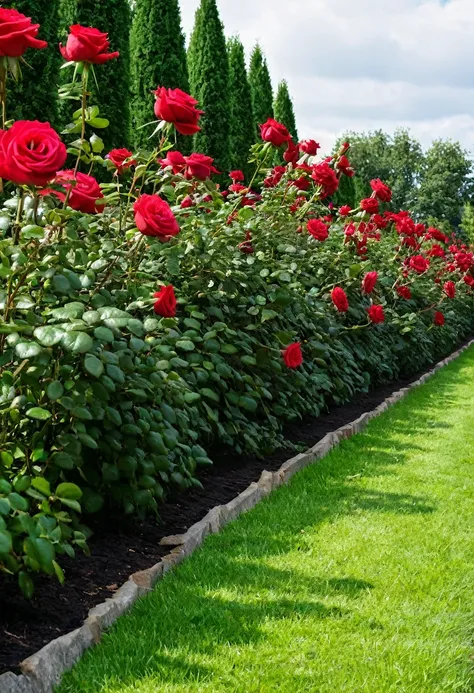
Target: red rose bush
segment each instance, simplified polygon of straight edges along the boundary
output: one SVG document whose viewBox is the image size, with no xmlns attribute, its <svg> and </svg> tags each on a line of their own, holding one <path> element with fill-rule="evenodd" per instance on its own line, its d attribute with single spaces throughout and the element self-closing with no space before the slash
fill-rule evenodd
<svg viewBox="0 0 474 693">
<path fill-rule="evenodd" d="M 474 254 L 457 236 L 424 224 L 406 211 L 391 211 L 391 188 L 379 178 L 371 182 L 372 195 L 349 205 L 334 197 L 343 179 L 354 175 L 348 142 L 331 157 L 321 157 L 316 139 L 293 143 L 286 127 L 272 119 L 261 125 L 262 141 L 252 149 L 253 174 L 244 179 L 242 170 L 222 171 L 209 152 L 180 153 L 174 145 L 176 133 L 188 137 L 199 131 L 202 112 L 190 94 L 159 86 L 149 98 L 158 122 L 147 153 L 123 148 L 121 143 L 102 158 L 91 118 L 86 127 L 81 114 L 99 111 L 89 103 L 88 77 L 95 65 L 119 58 L 104 31 L 74 25 L 61 51 L 66 62 L 82 63 L 71 88 L 83 96 L 70 135 L 60 136 L 48 123 L 20 120 L 0 132 L 0 172 L 6 197 L 1 216 L 0 364 L 2 431 L 0 481 L 2 521 L 1 579 L 17 579 L 26 596 L 33 592 L 31 574 L 39 571 L 63 579 L 60 557 L 87 549 L 84 528 L 88 515 L 113 506 L 127 514 L 155 512 L 170 487 L 183 490 L 198 485 L 199 468 L 212 464 L 207 452 L 215 442 L 241 452 L 265 452 L 282 444 L 282 423 L 320 414 L 331 402 L 341 404 L 377 383 L 416 373 L 455 347 L 473 331 Z M 39 28 L 17 12 L 0 10 L 0 54 L 20 58 L 26 49 L 43 49 Z M 34 548 L 39 537 L 46 548 L 39 562 Z M 15 489 L 16 511 L 4 502 Z M 15 521 L 18 510 L 31 519 L 24 524 Z"/>
</svg>

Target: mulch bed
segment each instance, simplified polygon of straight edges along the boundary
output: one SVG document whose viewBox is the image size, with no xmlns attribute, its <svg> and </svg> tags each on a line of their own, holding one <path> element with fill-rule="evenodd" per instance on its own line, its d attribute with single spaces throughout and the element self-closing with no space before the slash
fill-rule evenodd
<svg viewBox="0 0 474 693">
<path fill-rule="evenodd" d="M 260 477 L 262 470 L 277 471 L 286 460 L 297 453 L 287 449 L 281 449 L 264 459 L 238 456 L 230 451 L 214 451 L 214 459 L 220 460 L 218 465 L 203 472 L 200 477 L 205 490 L 196 489 L 169 500 L 160 510 L 161 524 L 152 519 L 140 523 L 131 519 L 109 516 L 98 518 L 91 524 L 94 534 L 90 541 L 91 557 L 79 554 L 75 560 L 61 558 L 61 562 L 66 576 L 66 583 L 63 587 L 53 578 L 42 577 L 37 580 L 34 598 L 30 603 L 20 596 L 16 582 L 8 583 L 2 578 L 0 601 L 0 673 L 9 670 L 18 673 L 20 662 L 40 649 L 50 641 L 81 626 L 90 608 L 102 602 L 127 580 L 132 573 L 151 567 L 170 551 L 170 547 L 160 547 L 159 542 L 165 536 L 182 533 L 199 520 L 214 506 L 227 503 Z M 289 426 L 285 432 L 287 439 L 310 448 L 328 433 L 356 419 L 363 413 L 374 409 L 394 391 L 413 381 L 413 378 L 382 386 L 367 394 L 359 394 L 352 403 L 336 408 L 322 416 Z"/>
</svg>

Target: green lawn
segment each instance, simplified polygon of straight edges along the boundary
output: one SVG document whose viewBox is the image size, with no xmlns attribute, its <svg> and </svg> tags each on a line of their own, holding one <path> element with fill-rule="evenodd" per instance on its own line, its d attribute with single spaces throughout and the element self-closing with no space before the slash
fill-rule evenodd
<svg viewBox="0 0 474 693">
<path fill-rule="evenodd" d="M 89 652 L 59 688 L 62 693 L 211 693 L 294 692 L 339 693 L 466 693 L 474 691 L 474 348 L 368 426 L 365 432 L 344 443 L 324 460 L 296 476 L 289 487 L 285 487 L 217 535 L 207 538 L 204 547 L 167 577 L 105 636 L 101 645 Z"/>
</svg>

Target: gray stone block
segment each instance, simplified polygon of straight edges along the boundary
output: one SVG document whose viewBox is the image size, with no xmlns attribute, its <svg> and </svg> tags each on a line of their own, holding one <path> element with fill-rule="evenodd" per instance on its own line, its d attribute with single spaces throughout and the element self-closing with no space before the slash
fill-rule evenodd
<svg viewBox="0 0 474 693">
<path fill-rule="evenodd" d="M 221 527 L 236 519 L 241 514 L 253 508 L 258 503 L 262 496 L 261 491 L 257 483 L 252 483 L 247 489 L 234 499 L 222 507 L 221 522 Z"/>
<path fill-rule="evenodd" d="M 30 683 L 28 681 L 24 676 L 17 676 L 10 672 L 0 675 L 0 693 L 34 693 Z"/>
<path fill-rule="evenodd" d="M 138 587 L 141 590 L 148 591 L 152 590 L 156 583 L 161 577 L 163 574 L 163 565 L 161 561 L 152 567 L 152 568 L 134 573 L 130 578 Z"/>
<path fill-rule="evenodd" d="M 259 480 L 258 485 L 261 491 L 262 497 L 268 496 L 272 491 L 274 487 L 274 477 L 273 472 L 263 471 Z"/>
<path fill-rule="evenodd" d="M 291 477 L 301 470 L 309 465 L 314 461 L 315 457 L 312 451 L 306 453 L 300 454 L 284 463 L 280 468 L 278 474 L 283 483 L 287 483 Z"/>
</svg>

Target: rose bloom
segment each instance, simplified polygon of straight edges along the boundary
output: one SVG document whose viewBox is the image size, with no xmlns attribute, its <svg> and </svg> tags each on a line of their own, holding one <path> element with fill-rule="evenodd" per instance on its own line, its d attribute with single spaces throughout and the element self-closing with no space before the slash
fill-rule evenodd
<svg viewBox="0 0 474 693">
<path fill-rule="evenodd" d="M 355 172 L 352 168 L 350 163 L 347 157 L 345 155 L 341 156 L 336 165 L 338 170 L 343 174 L 349 177 L 354 177 Z"/>
<path fill-rule="evenodd" d="M 123 174 L 124 170 L 132 166 L 136 165 L 137 162 L 130 157 L 133 157 L 133 152 L 132 152 L 125 148 L 119 149 L 113 149 L 107 154 L 105 158 L 111 161 L 114 166 L 116 167 L 118 176 L 119 175 Z"/>
<path fill-rule="evenodd" d="M 373 179 L 370 183 L 372 189 L 375 193 L 377 198 L 382 202 L 387 203 L 391 201 L 392 197 L 392 192 L 390 188 L 379 179 Z"/>
<path fill-rule="evenodd" d="M 50 124 L 37 121 L 16 121 L 10 129 L 5 131 L 0 130 L 0 178 L 10 181 L 18 185 L 27 185 L 44 186 L 55 177 L 56 173 L 65 163 L 67 156 L 66 147 Z"/>
<path fill-rule="evenodd" d="M 379 209 L 379 201 L 375 198 L 367 198 L 362 200 L 361 201 L 360 206 L 362 210 L 371 215 L 377 213 Z"/>
<path fill-rule="evenodd" d="M 349 305 L 346 293 L 341 287 L 335 287 L 331 293 L 331 298 L 334 305 L 339 312 L 344 313 L 348 311 Z"/>
<path fill-rule="evenodd" d="M 178 223 L 168 203 L 157 195 L 143 194 L 137 200 L 134 205 L 135 222 L 140 232 L 146 236 L 157 237 L 163 240 L 169 240 L 169 238 L 177 235 L 180 231 Z"/>
<path fill-rule="evenodd" d="M 348 205 L 343 205 L 339 210 L 339 215 L 343 217 L 345 217 L 349 215 L 352 210 L 350 206 Z"/>
<path fill-rule="evenodd" d="M 180 205 L 180 207 L 184 209 L 189 208 L 193 206 L 195 206 L 195 202 L 193 201 L 192 197 L 188 195 L 183 200 Z"/>
<path fill-rule="evenodd" d="M 373 305 L 367 309 L 368 315 L 371 322 L 375 324 L 380 324 L 385 321 L 385 317 L 383 307 L 380 305 Z"/>
<path fill-rule="evenodd" d="M 300 177 L 296 179 L 291 181 L 290 185 L 291 185 L 302 191 L 308 191 L 311 186 L 311 181 L 307 178 L 303 176 L 300 176 Z"/>
<path fill-rule="evenodd" d="M 176 316 L 176 311 L 177 303 L 173 285 L 163 286 L 159 291 L 154 294 L 154 298 L 157 299 L 154 305 L 154 312 L 162 317 L 171 318 Z"/>
<path fill-rule="evenodd" d="M 154 109 L 157 119 L 172 123 L 178 132 L 183 135 L 193 135 L 202 129 L 198 125 L 199 119 L 204 112 L 195 107 L 199 104 L 193 97 L 179 89 L 167 89 L 164 87 L 160 87 L 154 92 L 156 99 Z"/>
<path fill-rule="evenodd" d="M 451 299 L 454 299 L 456 295 L 456 287 L 454 282 L 452 281 L 446 281 L 444 285 L 444 291 L 447 297 Z"/>
<path fill-rule="evenodd" d="M 229 173 L 229 177 L 234 181 L 232 182 L 243 182 L 245 179 L 244 173 L 240 170 L 234 170 Z"/>
<path fill-rule="evenodd" d="M 74 170 L 65 170 L 59 172 L 53 182 L 61 186 L 66 190 L 66 194 L 55 191 L 49 191 L 57 196 L 62 201 L 67 201 L 68 206 L 75 210 L 88 214 L 92 214 L 100 211 L 103 207 L 104 203 L 100 203 L 104 196 L 96 179 L 92 176 L 80 172 L 74 173 Z"/>
<path fill-rule="evenodd" d="M 339 186 L 339 182 L 335 171 L 331 168 L 327 162 L 322 162 L 312 167 L 312 178 L 318 186 L 322 187 L 324 197 L 333 195 L 337 190 Z"/>
<path fill-rule="evenodd" d="M 439 311 L 436 311 L 434 317 L 434 324 L 437 326 L 444 326 L 445 322 L 445 317 L 443 313 Z"/>
<path fill-rule="evenodd" d="M 398 286 L 396 290 L 398 295 L 406 300 L 410 300 L 412 296 L 410 288 L 407 286 Z"/>
<path fill-rule="evenodd" d="M 158 160 L 162 168 L 171 167 L 173 171 L 173 174 L 178 174 L 185 170 L 186 162 L 185 158 L 181 152 L 177 151 L 168 151 L 165 159 Z"/>
<path fill-rule="evenodd" d="M 414 270 L 417 274 L 422 274 L 429 269 L 430 265 L 430 261 L 420 255 L 418 255 L 410 258 L 409 264 L 410 268 Z"/>
<path fill-rule="evenodd" d="M 47 42 L 36 38 L 40 27 L 40 24 L 33 24 L 31 18 L 27 17 L 14 9 L 8 8 L 0 8 L 0 57 L 19 58 L 26 52 L 28 48 L 43 49 L 48 46 Z"/>
<path fill-rule="evenodd" d="M 362 284 L 362 291 L 366 294 L 371 294 L 374 289 L 378 279 L 378 274 L 375 270 L 371 272 L 367 273 L 363 279 Z"/>
<path fill-rule="evenodd" d="M 287 148 L 283 155 L 285 162 L 290 163 L 294 166 L 297 164 L 300 154 L 298 147 L 294 144 L 292 140 L 289 140 L 287 144 Z"/>
<path fill-rule="evenodd" d="M 70 33 L 67 39 L 66 46 L 60 45 L 60 51 L 64 59 L 70 62 L 85 62 L 93 64 L 102 64 L 119 57 L 119 52 L 109 53 L 110 43 L 108 39 L 108 34 L 102 32 L 95 28 L 74 25 L 70 27 Z"/>
<path fill-rule="evenodd" d="M 307 229 L 310 235 L 314 238 L 319 241 L 325 241 L 328 237 L 328 226 L 322 221 L 318 219 L 311 219 L 307 224 Z"/>
<path fill-rule="evenodd" d="M 186 168 L 185 174 L 188 179 L 195 178 L 199 180 L 204 180 L 210 177 L 212 173 L 218 174 L 219 172 L 213 165 L 214 161 L 211 157 L 198 153 L 195 153 L 185 158 Z"/>
<path fill-rule="evenodd" d="M 246 240 L 239 244 L 239 249 L 242 253 L 247 254 L 252 254 L 256 251 L 255 250 L 252 244 L 252 235 L 250 231 L 246 231 Z"/>
<path fill-rule="evenodd" d="M 315 156 L 320 148 L 320 145 L 316 141 L 312 139 L 308 139 L 300 142 L 298 146 L 300 151 L 311 156 Z"/>
<path fill-rule="evenodd" d="M 263 141 L 268 142 L 277 147 L 282 146 L 285 142 L 289 142 L 291 139 L 288 129 L 282 124 L 271 118 L 269 118 L 266 123 L 260 126 L 261 137 Z"/>
<path fill-rule="evenodd" d="M 303 361 L 303 357 L 301 348 L 301 344 L 297 342 L 290 345 L 282 352 L 285 364 L 288 368 L 295 369 L 302 365 Z"/>
</svg>

